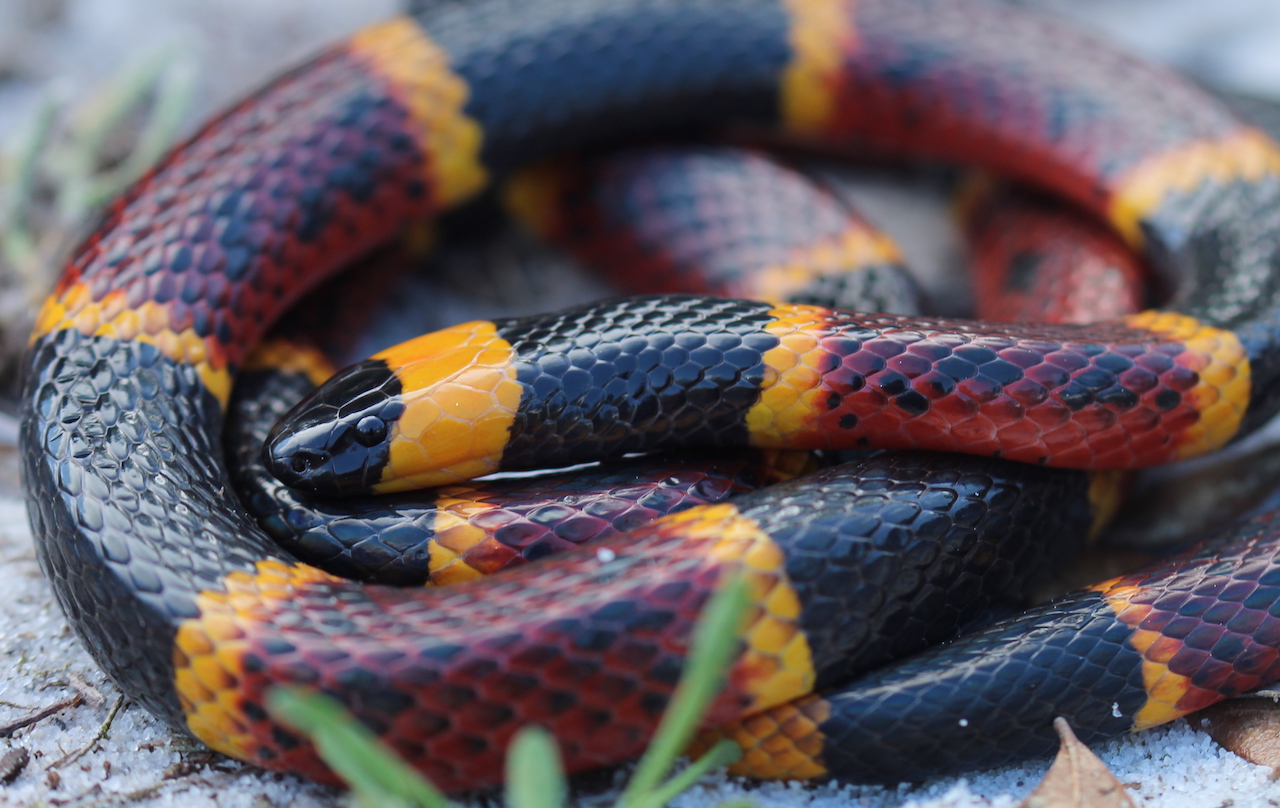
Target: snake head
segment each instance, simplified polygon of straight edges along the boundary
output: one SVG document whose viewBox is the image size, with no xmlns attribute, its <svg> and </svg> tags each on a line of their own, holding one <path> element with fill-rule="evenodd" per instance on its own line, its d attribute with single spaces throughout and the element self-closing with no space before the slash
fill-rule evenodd
<svg viewBox="0 0 1280 808">
<path fill-rule="evenodd" d="M 292 408 L 270 432 L 263 449 L 264 464 L 277 479 L 299 490 L 325 495 L 356 495 L 370 493 L 381 479 L 389 457 L 389 443 L 392 427 L 404 409 L 396 376 L 380 360 L 367 360 L 339 372 L 327 383 Z"/>
</svg>

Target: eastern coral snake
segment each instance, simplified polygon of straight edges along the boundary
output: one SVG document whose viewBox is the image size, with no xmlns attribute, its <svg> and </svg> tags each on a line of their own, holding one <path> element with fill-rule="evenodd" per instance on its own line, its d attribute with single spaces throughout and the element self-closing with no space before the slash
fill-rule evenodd
<svg viewBox="0 0 1280 808">
<path fill-rule="evenodd" d="M 314 283 L 414 223 L 460 204 L 530 160 L 620 140 L 744 124 L 836 152 L 860 145 L 982 166 L 1054 192 L 1106 221 L 1177 290 L 1167 307 L 1094 326 L 1017 326 L 841 313 L 801 305 L 690 297 L 637 298 L 524 321 L 473 322 L 424 338 L 434 358 L 408 372 L 431 392 L 394 413 L 431 429 L 432 440 L 393 442 L 378 467 L 426 482 L 454 482 L 502 467 L 575 462 L 597 447 L 614 454 L 674 445 L 931 447 L 1032 462 L 998 467 L 1078 491 L 1081 477 L 1037 467 L 1130 468 L 1209 452 L 1272 416 L 1279 390 L 1280 149 L 1188 84 L 1060 25 L 974 0 L 546 0 L 473 0 L 360 31 L 210 122 L 108 208 L 96 230 L 74 253 L 40 316 L 26 362 L 24 461 L 40 562 L 82 641 L 131 698 L 220 751 L 269 767 L 332 779 L 309 745 L 269 719 L 262 693 L 278 681 L 312 685 L 338 698 L 446 790 L 493 785 L 506 741 L 524 723 L 553 730 L 573 771 L 613 762 L 642 749 L 680 671 L 692 619 L 727 571 L 746 569 L 756 600 L 741 652 L 709 718 L 749 748 L 742 765 L 758 775 L 891 781 L 1043 754 L 1054 746 L 1051 718 L 1066 714 L 1084 741 L 1161 723 L 1280 676 L 1280 566 L 1269 512 L 1172 561 L 1071 595 L 830 692 L 859 640 L 871 666 L 929 630 L 893 604 L 931 591 L 867 538 L 899 543 L 920 569 L 936 562 L 978 601 L 987 579 L 900 531 L 908 522 L 947 548 L 985 521 L 1000 536 L 1031 501 L 986 459 L 957 460 L 948 499 L 901 477 L 929 468 L 917 455 L 871 461 L 862 483 L 840 466 L 805 488 L 798 483 L 666 517 L 600 556 L 592 546 L 481 581 L 422 591 L 356 584 L 295 561 L 228 494 L 219 436 L 232 381 L 268 325 Z M 392 395 L 371 403 L 339 448 L 380 444 L 377 423 Z M 867 638 L 863 615 L 888 604 L 888 630 Z M 410 365 L 396 348 L 382 355 L 383 368 Z M 924 597 L 926 613 L 965 622 Z M 856 504 L 868 496 L 889 507 L 871 513 Z"/>
</svg>

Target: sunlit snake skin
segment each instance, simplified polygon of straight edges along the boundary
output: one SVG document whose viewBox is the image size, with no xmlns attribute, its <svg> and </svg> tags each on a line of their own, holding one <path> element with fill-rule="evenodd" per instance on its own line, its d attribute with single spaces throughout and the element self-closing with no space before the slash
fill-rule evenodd
<svg viewBox="0 0 1280 808">
<path fill-rule="evenodd" d="M 679 580 L 629 580 L 642 551 L 612 568 L 591 557 L 564 567 L 565 590 L 532 587 L 534 602 L 515 611 L 546 622 L 516 627 L 459 586 L 428 606 L 414 596 L 351 585 L 291 563 L 226 496 L 217 435 L 231 376 L 268 321 L 320 276 L 419 217 L 456 203 L 518 163 L 636 131 L 698 128 L 728 118 L 768 123 L 837 148 L 857 139 L 985 165 L 1045 184 L 1104 215 L 1164 273 L 1184 279 L 1174 305 L 1192 321 L 1153 315 L 1100 333 L 1099 342 L 1131 329 L 1154 329 L 1186 356 L 1175 326 L 1243 347 L 1219 378 L 1194 380 L 1226 402 L 1227 426 L 1212 420 L 1188 444 L 1208 449 L 1272 415 L 1277 391 L 1275 148 L 1190 87 L 1060 27 L 976 2 L 670 2 L 575 0 L 534 4 L 478 0 L 423 15 L 429 40 L 408 20 L 368 30 L 283 78 L 205 128 L 108 209 L 94 236 L 78 249 L 44 310 L 27 359 L 24 455 L 39 557 L 64 609 L 95 658 L 145 707 L 218 748 L 267 765 L 321 774 L 309 750 L 264 721 L 258 701 L 268 678 L 311 680 L 339 696 L 453 789 L 493 782 L 502 727 L 525 719 L 549 724 L 566 743 L 570 766 L 581 768 L 643 743 L 635 728 L 650 723 L 678 669 L 689 622 L 725 570 L 739 563 L 753 570 L 757 607 L 749 642 L 712 717 L 797 696 L 808 679 L 798 601 L 778 546 L 728 505 L 656 527 L 649 544 Z M 1093 737 L 1180 714 L 1183 693 L 1223 664 L 1260 680 L 1273 675 L 1254 650 L 1278 645 L 1265 618 L 1240 622 L 1245 642 L 1217 644 L 1177 671 L 1167 651 L 1189 619 L 1208 625 L 1231 618 L 1168 600 L 1181 618 L 1129 628 L 1130 605 L 1179 586 L 1152 577 L 1155 591 L 1093 601 L 1120 616 L 1096 631 L 1070 619 L 1070 635 L 1153 689 L 1150 702 L 1175 705 L 1162 711 L 1118 704 L 1121 717 L 1085 735 Z M 579 653 L 620 637 L 632 603 L 658 601 L 668 608 L 664 653 L 641 664 L 579 667 Z M 974 733 L 937 767 L 982 765 L 1041 751 L 1050 728 L 1035 723 L 1014 738 Z M 521 700 L 538 659 L 508 655 L 516 637 L 546 636 L 539 672 L 615 710 L 568 709 L 554 698 Z M 1206 589 L 1234 592 L 1274 573 L 1268 533 L 1257 561 L 1226 553 Z M 396 620 L 439 619 L 433 651 L 388 647 L 369 639 L 406 630 Z M 601 577 L 621 587 L 617 607 L 592 614 L 572 613 L 580 585 Z M 807 775 L 857 777 L 822 741 Z M 385 676 L 420 684 L 411 702 L 431 708 L 439 723 L 423 723 Z M 1056 706 L 1091 715 L 1111 693 L 1104 688 Z M 463 671 L 450 636 L 492 653 Z M 848 726 L 836 710 L 816 724 L 821 738 L 842 737 Z M 883 740 L 899 749 L 930 740 L 910 730 Z M 617 687 L 633 682 L 634 714 L 621 709 Z M 437 746 L 425 739 L 446 724 L 464 730 Z M 738 320 L 786 320 L 743 304 Z M 512 588 L 538 570 L 531 564 L 494 589 Z M 947 708 L 906 690 L 900 701 Z M 604 723 L 585 749 L 574 741 Z M 899 776 L 887 763 L 875 776 Z"/>
</svg>

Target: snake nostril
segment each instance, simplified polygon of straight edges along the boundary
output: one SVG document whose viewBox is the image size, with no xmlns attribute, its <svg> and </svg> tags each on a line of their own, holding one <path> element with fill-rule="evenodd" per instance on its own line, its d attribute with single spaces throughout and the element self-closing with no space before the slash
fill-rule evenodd
<svg viewBox="0 0 1280 808">
<path fill-rule="evenodd" d="M 324 464 L 326 458 L 322 455 L 314 452 L 306 451 L 299 451 L 294 454 L 290 460 L 290 467 L 296 474 L 303 474 L 318 468 Z"/>
</svg>

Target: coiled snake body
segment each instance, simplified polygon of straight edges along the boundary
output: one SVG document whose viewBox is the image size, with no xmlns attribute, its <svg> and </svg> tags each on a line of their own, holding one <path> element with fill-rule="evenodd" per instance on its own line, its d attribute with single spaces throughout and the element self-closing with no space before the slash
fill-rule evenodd
<svg viewBox="0 0 1280 808">
<path fill-rule="evenodd" d="M 41 313 L 26 361 L 24 461 L 40 561 L 73 625 L 98 662 L 145 708 L 220 750 L 267 767 L 329 777 L 311 747 L 266 716 L 261 696 L 278 681 L 314 685 L 339 698 L 447 790 L 492 785 L 508 738 L 524 722 L 551 727 L 575 770 L 614 761 L 640 749 L 679 672 L 692 619 L 728 569 L 746 568 L 757 600 L 741 653 L 711 716 L 754 753 L 761 774 L 870 780 L 906 778 L 1041 754 L 1053 746 L 1050 718 L 1065 713 L 1086 740 L 1160 723 L 1280 675 L 1280 568 L 1270 513 L 1162 566 L 1086 590 L 877 675 L 844 695 L 799 698 L 832 678 L 839 632 L 814 630 L 851 607 L 769 515 L 789 511 L 841 514 L 838 496 L 783 490 L 778 499 L 692 511 L 661 521 L 605 563 L 589 550 L 475 585 L 418 593 L 357 585 L 300 564 L 265 537 L 229 494 L 218 439 L 232 377 L 268 324 L 315 282 L 411 223 L 467 200 L 520 163 L 625 137 L 749 123 L 837 151 L 861 144 L 975 164 L 1045 187 L 1104 218 L 1179 289 L 1166 310 L 1093 327 L 1033 327 L 867 317 L 768 303 L 648 298 L 524 324 L 479 324 L 446 338 L 485 366 L 512 419 L 476 432 L 477 456 L 450 459 L 447 480 L 516 460 L 506 441 L 536 454 L 556 428 L 526 391 L 556 387 L 556 344 L 589 350 L 589 334 L 647 324 L 698 335 L 737 365 L 721 387 L 696 399 L 729 406 L 701 414 L 695 437 L 766 444 L 930 446 L 1082 468 L 1147 466 L 1211 451 L 1273 415 L 1279 393 L 1280 149 L 1183 82 L 1059 25 L 969 0 L 692 0 L 479 0 L 368 28 L 279 79 L 204 127 L 112 205 L 71 259 Z M 838 550 L 849 529 L 833 514 L 827 543 Z M 627 452 L 651 446 L 637 430 L 613 446 Z M 571 406 L 559 431 L 592 419 Z"/>
</svg>

